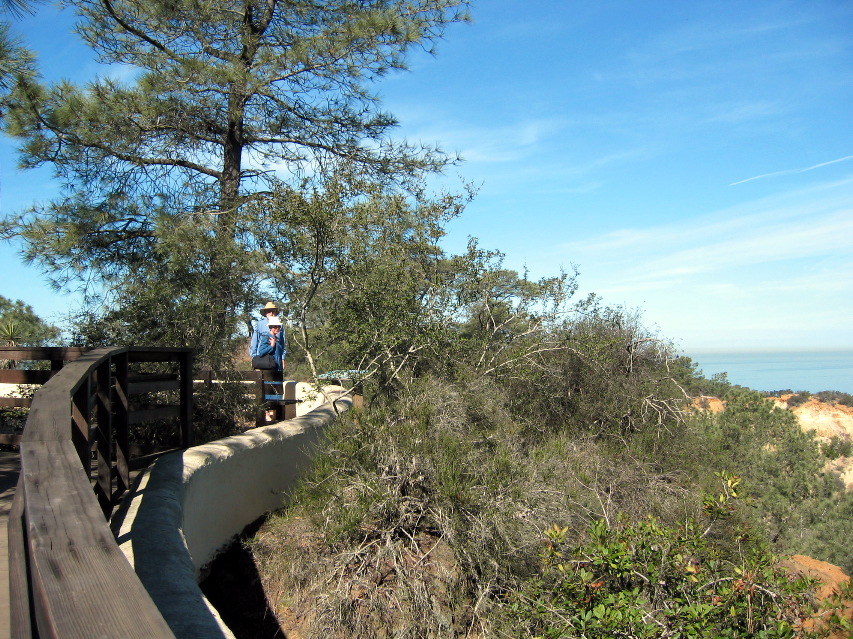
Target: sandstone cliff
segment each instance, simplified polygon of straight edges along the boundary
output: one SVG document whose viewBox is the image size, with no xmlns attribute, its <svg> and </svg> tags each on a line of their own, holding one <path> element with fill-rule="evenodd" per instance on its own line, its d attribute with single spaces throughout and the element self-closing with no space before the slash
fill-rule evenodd
<svg viewBox="0 0 853 639">
<path fill-rule="evenodd" d="M 844 630 L 837 629 L 833 632 L 828 626 L 827 617 L 831 610 L 835 610 L 840 617 L 849 620 L 853 619 L 853 603 L 845 597 L 838 597 L 851 579 L 837 566 L 802 555 L 794 555 L 781 561 L 780 565 L 793 574 L 806 576 L 816 580 L 818 584 L 815 593 L 817 605 L 827 602 L 825 606 L 821 606 L 816 614 L 804 621 L 801 631 L 808 633 L 815 632 L 828 639 L 845 639 L 850 635 Z M 803 636 L 799 631 L 796 636 Z"/>
<path fill-rule="evenodd" d="M 797 418 L 801 428 L 805 431 L 815 431 L 816 438 L 823 443 L 827 443 L 834 438 L 848 442 L 853 441 L 853 407 L 837 404 L 830 404 L 822 402 L 813 397 L 806 402 L 791 409 Z M 840 476 L 848 490 L 853 489 L 853 457 L 840 457 L 833 460 L 828 460 L 826 469 L 831 470 Z M 784 395 L 778 398 L 771 398 L 781 408 L 787 408 L 791 395 Z"/>
</svg>

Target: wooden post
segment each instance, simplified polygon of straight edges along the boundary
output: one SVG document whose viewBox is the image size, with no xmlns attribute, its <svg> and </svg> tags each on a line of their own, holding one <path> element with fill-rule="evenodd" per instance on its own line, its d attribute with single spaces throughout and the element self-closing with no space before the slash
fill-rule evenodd
<svg viewBox="0 0 853 639">
<path fill-rule="evenodd" d="M 358 380 L 354 385 L 352 391 L 352 395 L 353 407 L 358 409 L 363 408 L 364 401 L 363 392 L 363 380 Z"/>
<path fill-rule="evenodd" d="M 129 412 L 128 385 L 128 356 L 126 352 L 112 357 L 115 367 L 115 375 L 112 413 L 116 444 L 116 492 L 111 498 L 111 503 L 116 503 L 121 496 L 130 486 L 130 474 L 129 467 L 130 453 L 128 416 Z"/>
<path fill-rule="evenodd" d="M 185 448 L 192 447 L 194 438 L 192 425 L 193 421 L 193 352 L 187 352 L 179 354 L 180 396 L 180 412 L 181 446 Z"/>
<path fill-rule="evenodd" d="M 256 418 L 255 422 L 256 426 L 262 426 L 265 422 L 265 411 L 266 407 L 265 400 L 265 388 L 264 371 L 252 371 L 257 375 L 256 388 Z"/>
<path fill-rule="evenodd" d="M 285 381 L 283 384 L 283 390 L 282 399 L 285 401 L 283 409 L 283 420 L 295 419 L 296 415 L 296 381 Z"/>
<path fill-rule="evenodd" d="M 34 612 L 31 605 L 32 597 L 31 586 L 29 582 L 27 549 L 29 541 L 27 537 L 24 510 L 25 497 L 23 480 L 19 479 L 12 502 L 8 525 L 8 545 L 10 612 L 9 610 L 11 637 L 34 637 L 32 626 Z"/>
<path fill-rule="evenodd" d="M 98 367 L 96 373 L 97 380 L 96 393 L 97 423 L 96 437 L 98 457 L 97 462 L 97 480 L 95 491 L 102 511 L 108 519 L 112 510 L 112 427 L 111 390 L 111 358 L 107 357 Z"/>
<path fill-rule="evenodd" d="M 91 452 L 92 444 L 90 436 L 91 428 L 91 418 L 92 408 L 90 399 L 92 394 L 91 387 L 92 377 L 88 376 L 73 395 L 71 411 L 72 424 L 71 439 L 79 457 L 82 465 L 86 472 L 88 478 L 91 478 Z"/>
</svg>

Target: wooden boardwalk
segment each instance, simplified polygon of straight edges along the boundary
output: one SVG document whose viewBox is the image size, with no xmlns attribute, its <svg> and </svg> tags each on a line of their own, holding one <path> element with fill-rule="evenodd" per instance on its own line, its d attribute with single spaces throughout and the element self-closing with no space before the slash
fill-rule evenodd
<svg viewBox="0 0 853 639">
<path fill-rule="evenodd" d="M 16 452 L 0 451 L 0 527 L 3 527 L 0 531 L 0 639 L 10 639 L 10 614 L 7 535 L 8 515 L 18 478 L 19 470 L 19 456 Z"/>
</svg>

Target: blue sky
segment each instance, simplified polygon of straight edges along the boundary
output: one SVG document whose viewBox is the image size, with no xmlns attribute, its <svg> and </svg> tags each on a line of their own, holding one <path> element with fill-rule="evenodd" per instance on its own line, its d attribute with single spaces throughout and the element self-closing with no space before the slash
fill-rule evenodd
<svg viewBox="0 0 853 639">
<path fill-rule="evenodd" d="M 473 7 L 473 23 L 451 27 L 436 56 L 414 55 L 410 72 L 386 78 L 375 88 L 401 123 L 396 135 L 439 145 L 466 160 L 443 180 L 452 189 L 462 178 L 479 186 L 479 193 L 462 218 L 450 224 L 447 249 L 461 251 L 470 235 L 506 254 L 506 266 L 540 277 L 577 266 L 582 292 L 595 292 L 608 304 L 639 310 L 645 324 L 689 354 L 706 350 L 853 348 L 853 4 L 845 0 L 798 2 L 542 0 L 482 0 Z M 45 6 L 37 17 L 14 24 L 40 55 L 47 76 L 83 79 L 96 71 L 90 55 L 68 30 L 69 21 Z M 75 299 L 51 293 L 37 269 L 21 267 L 12 244 L 2 245 L 0 295 L 29 302 L 42 317 L 54 318 Z M 0 145 L 0 206 L 5 214 L 52 190 L 49 174 L 26 175 L 15 172 L 13 147 L 5 140 Z"/>
</svg>

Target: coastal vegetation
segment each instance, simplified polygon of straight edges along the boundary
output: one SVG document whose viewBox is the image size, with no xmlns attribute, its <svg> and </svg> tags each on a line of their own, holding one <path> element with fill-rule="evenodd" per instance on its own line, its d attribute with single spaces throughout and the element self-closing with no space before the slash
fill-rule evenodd
<svg viewBox="0 0 853 639">
<path fill-rule="evenodd" d="M 723 395 L 728 407 L 720 413 L 690 409 L 693 396 L 682 389 L 707 384 L 688 359 L 670 357 L 667 347 L 621 311 L 585 305 L 554 330 L 567 348 L 515 364 L 506 375 L 477 373 L 476 361 L 427 361 L 391 394 L 368 384 L 368 408 L 343 416 L 331 433 L 313 473 L 248 543 L 277 616 L 302 636 L 380 636 L 385 630 L 399 636 L 741 636 L 790 637 L 810 608 L 810 588 L 779 567 L 780 556 L 802 553 L 851 568 L 846 538 L 853 500 L 833 474 L 822 470 L 825 457 L 813 435 L 802 431 L 790 411 L 775 409 L 760 393 L 730 386 Z M 504 345 L 498 339 L 485 346 L 488 359 Z M 458 344 L 450 352 L 467 351 Z"/>
<path fill-rule="evenodd" d="M 838 404 L 846 406 L 853 406 L 853 395 L 837 391 L 823 391 L 813 394 L 802 391 L 795 392 L 788 390 L 784 391 L 780 391 L 779 394 L 789 395 L 786 400 L 786 404 L 790 408 L 803 404 L 813 397 L 819 401 L 830 404 Z"/>
<path fill-rule="evenodd" d="M 86 295 L 86 306 L 78 320 L 80 341 L 124 343 L 128 336 L 147 344 L 195 346 L 202 365 L 225 369 L 257 301 L 278 292 L 278 275 L 286 275 L 289 265 L 260 247 L 257 233 L 269 226 L 264 205 L 279 188 L 301 188 L 301 178 L 322 175 L 342 161 L 364 178 L 394 189 L 404 198 L 424 180 L 457 160 L 431 146 L 393 139 L 394 116 L 383 111 L 375 91 L 378 78 L 405 70 L 410 50 L 431 50 L 449 25 L 467 20 L 467 0 L 352 2 L 348 0 L 241 2 L 149 0 L 111 3 L 98 0 L 72 0 L 64 4 L 77 15 L 76 29 L 101 63 L 129 71 L 120 81 L 107 74 L 79 83 L 42 81 L 35 60 L 7 28 L 0 30 L 0 117 L 4 131 L 17 141 L 21 168 L 49 167 L 60 185 L 58 191 L 1 221 L 0 237 L 21 239 L 24 259 L 41 267 L 57 287 L 75 286 Z M 302 229 L 280 226 L 277 233 L 294 238 Z"/>
</svg>

